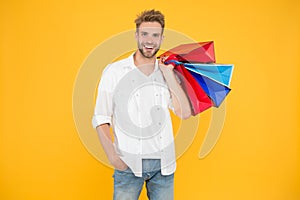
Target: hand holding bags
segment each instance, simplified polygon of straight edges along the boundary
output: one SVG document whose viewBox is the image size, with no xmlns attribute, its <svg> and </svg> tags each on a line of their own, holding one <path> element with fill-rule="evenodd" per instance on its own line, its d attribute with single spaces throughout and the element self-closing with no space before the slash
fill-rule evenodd
<svg viewBox="0 0 300 200">
<path fill-rule="evenodd" d="M 233 69 L 233 65 L 227 64 L 214 64 L 215 60 L 214 49 L 214 42 L 201 42 L 199 43 L 183 44 L 169 50 L 161 55 L 159 57 L 168 57 L 164 60 L 164 64 L 170 64 L 174 65 L 174 68 L 181 77 L 182 84 L 183 88 L 186 92 L 192 107 L 193 115 L 196 115 L 209 108 L 212 106 L 218 107 L 223 101 L 230 91 L 229 86 Z"/>
</svg>

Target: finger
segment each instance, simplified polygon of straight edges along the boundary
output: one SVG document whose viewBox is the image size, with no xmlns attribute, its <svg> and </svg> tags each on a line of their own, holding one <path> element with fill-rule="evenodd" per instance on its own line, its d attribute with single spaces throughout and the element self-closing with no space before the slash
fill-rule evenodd
<svg viewBox="0 0 300 200">
<path fill-rule="evenodd" d="M 164 57 L 160 57 L 162 58 L 160 59 L 163 64 L 165 61 L 168 57 L 169 56 L 162 56 Z"/>
<path fill-rule="evenodd" d="M 159 60 L 159 63 L 162 64 L 164 63 L 164 60 L 162 56 Z"/>
</svg>

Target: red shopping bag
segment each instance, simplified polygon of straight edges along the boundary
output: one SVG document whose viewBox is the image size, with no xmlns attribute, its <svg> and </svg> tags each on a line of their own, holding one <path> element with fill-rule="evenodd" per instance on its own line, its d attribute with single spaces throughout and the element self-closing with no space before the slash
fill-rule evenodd
<svg viewBox="0 0 300 200">
<path fill-rule="evenodd" d="M 213 102 L 211 100 L 199 84 L 190 73 L 183 65 L 174 65 L 173 63 L 174 67 L 176 73 L 177 71 L 177 76 L 180 78 L 182 87 L 184 91 L 185 91 L 191 105 L 192 111 L 192 115 L 196 115 L 213 106 Z M 169 60 L 174 60 L 176 56 L 177 55 L 171 55 L 164 61 L 166 62 Z"/>
<path fill-rule="evenodd" d="M 175 66 L 175 70 L 183 76 L 180 77 L 181 83 L 182 81 L 182 86 L 184 90 L 187 94 L 189 100 L 192 107 L 192 115 L 196 115 L 213 106 L 213 104 L 211 100 L 198 83 L 186 69 L 181 65 Z"/>
<path fill-rule="evenodd" d="M 201 42 L 197 43 L 183 44 L 171 49 L 160 55 L 160 57 L 169 56 L 173 54 L 177 54 L 178 61 L 184 62 L 197 63 L 215 63 L 214 42 L 212 41 L 208 41 L 210 42 Z"/>
</svg>

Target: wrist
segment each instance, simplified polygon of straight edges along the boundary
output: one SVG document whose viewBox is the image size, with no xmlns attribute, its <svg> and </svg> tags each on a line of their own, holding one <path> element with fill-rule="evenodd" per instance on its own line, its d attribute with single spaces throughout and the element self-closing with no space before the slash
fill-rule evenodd
<svg viewBox="0 0 300 200">
<path fill-rule="evenodd" d="M 174 72 L 173 73 L 173 68 L 166 68 L 161 70 L 164 76 L 167 77 L 171 77 L 172 76 Z"/>
<path fill-rule="evenodd" d="M 167 70 L 163 72 L 162 71 L 164 78 L 168 84 L 168 85 L 171 84 L 175 83 L 177 82 L 175 77 L 175 73 L 174 73 L 173 69 L 169 69 Z"/>
<path fill-rule="evenodd" d="M 108 159 L 111 164 L 115 163 L 116 161 L 119 157 L 115 154 L 112 154 L 108 156 Z"/>
</svg>

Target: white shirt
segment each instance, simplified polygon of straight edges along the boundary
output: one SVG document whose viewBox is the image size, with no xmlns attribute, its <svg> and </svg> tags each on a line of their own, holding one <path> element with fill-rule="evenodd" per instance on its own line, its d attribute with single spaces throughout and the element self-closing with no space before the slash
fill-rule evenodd
<svg viewBox="0 0 300 200">
<path fill-rule="evenodd" d="M 94 128 L 102 124 L 108 123 L 113 126 L 114 138 L 114 146 L 121 159 L 128 165 L 136 176 L 142 177 L 142 159 L 148 159 L 155 158 L 161 159 L 161 171 L 163 175 L 169 175 L 175 172 L 176 166 L 173 132 L 169 108 L 173 110 L 171 96 L 166 83 L 156 61 L 155 68 L 152 74 L 147 76 L 138 69 L 134 64 L 133 54 L 130 57 L 113 63 L 107 66 L 104 70 L 98 87 L 98 91 L 95 109 L 92 123 Z"/>
</svg>

